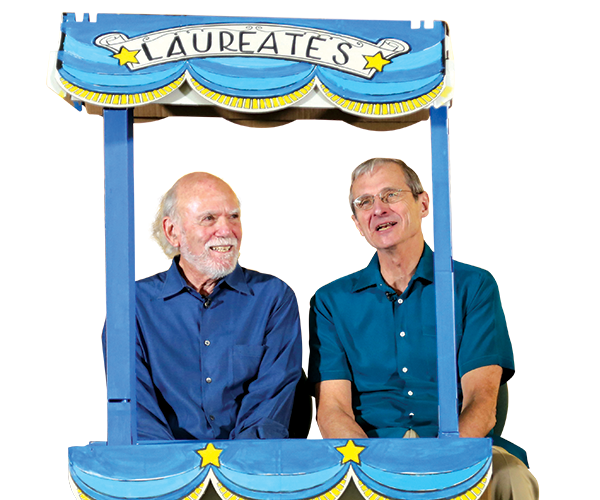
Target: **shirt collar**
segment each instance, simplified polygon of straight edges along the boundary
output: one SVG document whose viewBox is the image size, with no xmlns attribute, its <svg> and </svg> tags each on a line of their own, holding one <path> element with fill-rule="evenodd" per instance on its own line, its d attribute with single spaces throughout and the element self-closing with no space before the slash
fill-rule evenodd
<svg viewBox="0 0 600 500">
<path fill-rule="evenodd" d="M 221 280 L 217 286 L 221 286 L 224 284 L 233 289 L 242 293 L 252 295 L 252 291 L 247 281 L 246 276 L 242 267 L 238 263 L 235 268 L 233 272 L 226 276 Z"/>
<path fill-rule="evenodd" d="M 163 299 L 176 295 L 189 287 L 185 279 L 178 268 L 179 255 L 173 259 L 171 266 L 166 273 L 166 277 L 162 291 L 160 295 Z M 234 271 L 219 281 L 216 288 L 226 285 L 230 288 L 245 294 L 253 294 L 248 284 L 244 271 L 238 263 L 235 268 Z"/>
<path fill-rule="evenodd" d="M 421 278 L 430 282 L 433 283 L 434 279 L 434 267 L 433 252 L 430 248 L 427 243 L 425 243 L 423 253 L 420 260 L 414 275 L 412 279 L 415 280 Z"/>
<path fill-rule="evenodd" d="M 368 266 L 360 272 L 358 278 L 354 284 L 352 292 L 354 292 L 374 286 L 380 285 L 384 283 L 380 270 L 378 256 L 376 252 Z M 423 252 L 411 281 L 411 282 L 421 278 L 433 283 L 434 274 L 433 261 L 433 253 L 429 246 L 425 242 Z"/>
</svg>

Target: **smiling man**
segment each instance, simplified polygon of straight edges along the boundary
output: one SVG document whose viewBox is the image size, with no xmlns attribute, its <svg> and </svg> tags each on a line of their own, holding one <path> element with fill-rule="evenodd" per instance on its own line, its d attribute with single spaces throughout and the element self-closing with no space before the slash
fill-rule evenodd
<svg viewBox="0 0 600 500">
<path fill-rule="evenodd" d="M 421 224 L 429 212 L 429 198 L 415 172 L 399 159 L 376 158 L 359 165 L 352 174 L 350 192 L 352 218 L 359 232 L 376 251 L 369 265 L 363 270 L 340 279 L 318 290 L 311 302 L 309 379 L 314 385 L 317 404 L 317 422 L 324 438 L 413 437 L 436 437 L 438 431 L 437 363 L 433 253 L 424 240 Z M 494 427 L 498 390 L 514 373 L 513 355 L 497 286 L 490 273 L 455 261 L 456 329 L 461 410 L 458 429 L 462 437 L 485 437 Z M 498 446 L 494 446 L 494 473 L 486 494 L 495 499 L 538 499 L 538 483 L 520 459 Z M 520 449 L 503 440 L 501 444 L 513 451 Z"/>
<path fill-rule="evenodd" d="M 170 270 L 136 282 L 137 351 L 136 356 L 138 440 L 269 438 L 288 438 L 288 427 L 296 385 L 301 373 L 301 340 L 297 302 L 293 291 L 278 278 L 243 268 L 238 263 L 242 232 L 240 204 L 234 192 L 224 181 L 210 174 L 197 172 L 182 177 L 163 197 L 154 224 L 154 236 L 168 256 L 174 258 Z"/>
</svg>

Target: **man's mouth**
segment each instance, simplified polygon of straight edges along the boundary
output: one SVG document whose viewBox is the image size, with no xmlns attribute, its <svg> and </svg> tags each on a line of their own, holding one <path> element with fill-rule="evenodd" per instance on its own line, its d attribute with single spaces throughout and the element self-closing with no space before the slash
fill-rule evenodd
<svg viewBox="0 0 600 500">
<path fill-rule="evenodd" d="M 396 225 L 396 222 L 387 222 L 382 224 L 381 224 L 376 227 L 376 231 L 384 231 Z"/>
<path fill-rule="evenodd" d="M 209 248 L 213 251 L 219 252 L 220 253 L 224 253 L 229 252 L 232 248 L 232 246 L 230 245 L 228 246 L 212 246 Z"/>
</svg>

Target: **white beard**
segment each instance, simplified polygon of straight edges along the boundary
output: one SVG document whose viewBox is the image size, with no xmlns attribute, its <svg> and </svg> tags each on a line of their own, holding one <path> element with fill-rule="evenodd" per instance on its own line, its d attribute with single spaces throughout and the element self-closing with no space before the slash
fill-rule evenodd
<svg viewBox="0 0 600 500">
<path fill-rule="evenodd" d="M 239 256 L 239 247 L 237 238 L 221 238 L 215 237 L 206 243 L 204 252 L 198 255 L 191 252 L 184 233 L 182 233 L 181 238 L 180 250 L 181 256 L 195 268 L 201 274 L 215 280 L 223 278 L 232 272 L 236 267 Z M 233 246 L 232 250 L 228 255 L 223 255 L 221 259 L 218 258 L 219 254 L 209 248 L 217 246 Z"/>
</svg>

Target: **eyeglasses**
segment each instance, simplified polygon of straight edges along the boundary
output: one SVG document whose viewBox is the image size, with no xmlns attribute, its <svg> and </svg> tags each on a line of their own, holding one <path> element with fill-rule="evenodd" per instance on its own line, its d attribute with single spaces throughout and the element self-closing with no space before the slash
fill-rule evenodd
<svg viewBox="0 0 600 500">
<path fill-rule="evenodd" d="M 405 193 L 410 192 L 407 190 L 386 188 L 376 195 L 364 195 L 358 197 L 352 202 L 355 207 L 361 210 L 370 210 L 374 206 L 375 196 L 379 197 L 382 202 L 386 204 L 394 204 L 400 201 Z"/>
</svg>

